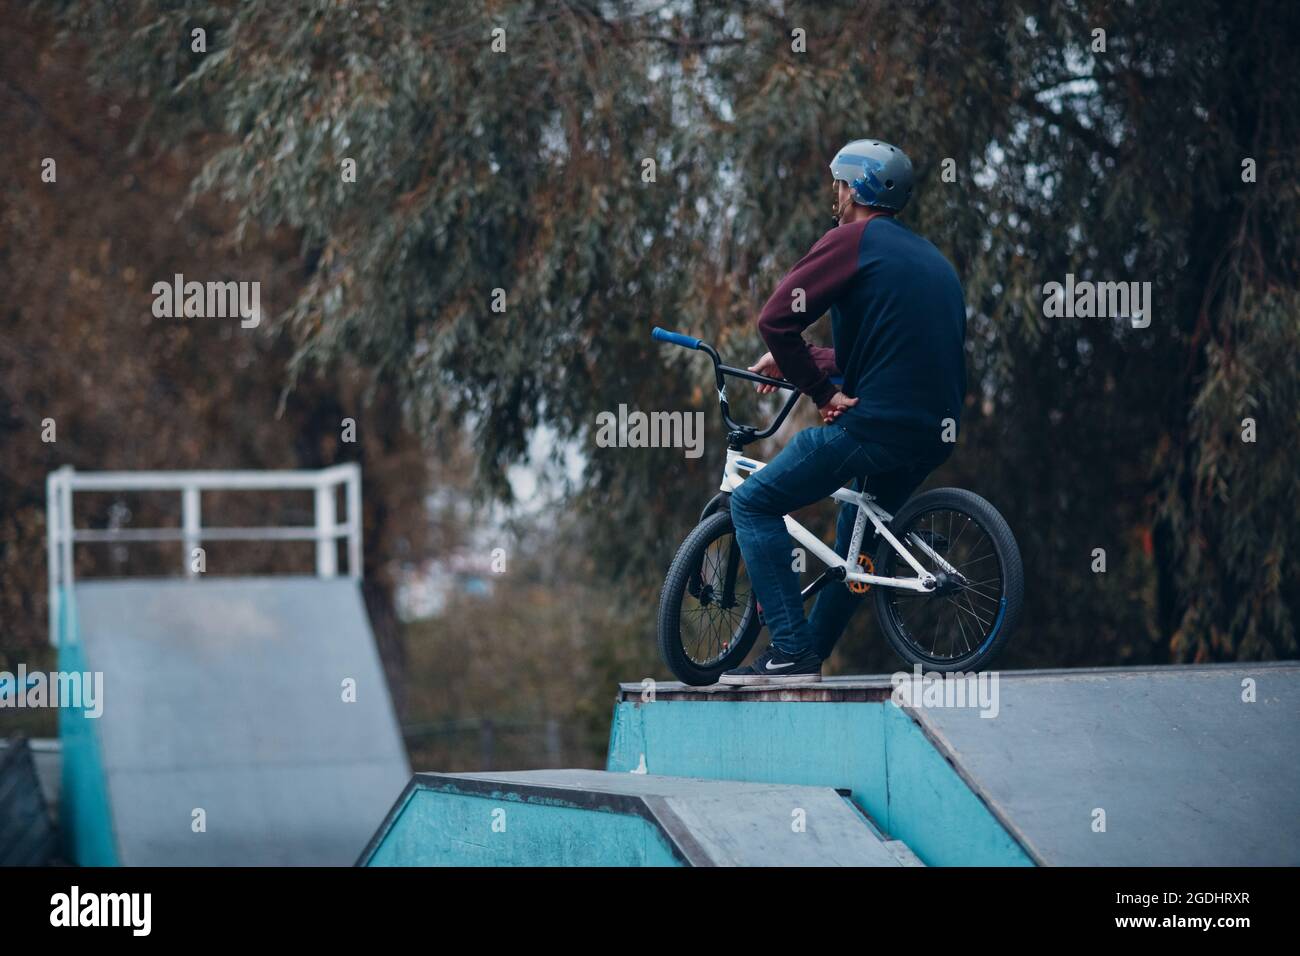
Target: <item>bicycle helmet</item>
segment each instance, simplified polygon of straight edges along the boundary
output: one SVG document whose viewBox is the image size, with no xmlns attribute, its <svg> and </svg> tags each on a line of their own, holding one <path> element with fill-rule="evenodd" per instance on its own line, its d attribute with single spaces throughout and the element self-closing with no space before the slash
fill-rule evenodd
<svg viewBox="0 0 1300 956">
<path fill-rule="evenodd" d="M 911 198 L 914 182 L 913 168 L 910 159 L 898 148 L 880 141 L 865 139 L 848 143 L 835 156 L 830 165 L 834 180 L 846 182 L 851 187 L 854 203 L 868 207 L 900 212 Z"/>
</svg>

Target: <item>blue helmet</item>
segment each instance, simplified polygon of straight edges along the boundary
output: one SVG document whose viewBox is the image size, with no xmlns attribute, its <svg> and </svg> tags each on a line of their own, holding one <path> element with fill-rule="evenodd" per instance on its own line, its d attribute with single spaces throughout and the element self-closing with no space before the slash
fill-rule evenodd
<svg viewBox="0 0 1300 956">
<path fill-rule="evenodd" d="M 878 140 L 857 140 L 847 144 L 835 156 L 830 165 L 834 180 L 847 182 L 852 190 L 854 203 L 900 213 L 912 195 L 914 179 L 911 161 L 900 149 Z"/>
</svg>

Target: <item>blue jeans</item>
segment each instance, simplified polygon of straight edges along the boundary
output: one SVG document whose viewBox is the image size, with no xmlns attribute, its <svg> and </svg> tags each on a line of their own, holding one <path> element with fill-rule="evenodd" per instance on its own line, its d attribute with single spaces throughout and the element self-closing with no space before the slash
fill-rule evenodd
<svg viewBox="0 0 1300 956">
<path fill-rule="evenodd" d="M 736 535 L 757 600 L 761 606 L 773 645 L 786 654 L 797 655 L 811 649 L 824 661 L 864 598 L 835 581 L 819 592 L 811 619 L 805 618 L 798 572 L 794 568 L 793 541 L 784 524 L 784 516 L 829 496 L 852 481 L 856 490 L 869 490 L 884 509 L 893 514 L 940 461 L 900 446 L 858 441 L 839 423 L 803 429 L 768 465 L 746 479 L 731 496 L 731 510 Z M 840 504 L 835 551 L 846 558 L 857 510 L 852 504 Z M 868 523 L 861 550 L 872 553 L 873 531 Z"/>
</svg>

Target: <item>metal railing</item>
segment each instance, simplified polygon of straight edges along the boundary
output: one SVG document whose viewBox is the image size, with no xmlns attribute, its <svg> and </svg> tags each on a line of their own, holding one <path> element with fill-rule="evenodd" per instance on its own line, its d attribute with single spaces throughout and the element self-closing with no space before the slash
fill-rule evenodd
<svg viewBox="0 0 1300 956">
<path fill-rule="evenodd" d="M 349 463 L 318 470 L 253 471 L 77 472 L 68 465 L 47 475 L 47 554 L 49 581 L 50 643 L 58 645 L 60 630 L 60 592 L 70 598 L 74 577 L 73 548 L 79 543 L 180 542 L 183 573 L 190 577 L 198 577 L 191 557 L 202 541 L 315 541 L 316 576 L 327 578 L 338 577 L 337 540 L 347 538 L 347 577 L 360 581 L 362 570 L 361 476 L 359 464 Z M 202 527 L 202 492 L 230 490 L 312 490 L 314 494 L 314 525 L 294 527 Z M 181 526 L 159 528 L 77 529 L 73 521 L 73 494 L 78 491 L 101 492 L 173 491 L 181 495 Z M 337 490 L 344 489 L 346 520 L 340 524 L 337 512 Z"/>
</svg>

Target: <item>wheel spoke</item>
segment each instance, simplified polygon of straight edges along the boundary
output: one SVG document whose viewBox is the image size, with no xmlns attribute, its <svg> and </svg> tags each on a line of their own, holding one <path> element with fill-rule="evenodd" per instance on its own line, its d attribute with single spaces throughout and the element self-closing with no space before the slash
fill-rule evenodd
<svg viewBox="0 0 1300 956">
<path fill-rule="evenodd" d="M 996 543 L 974 516 L 953 508 L 938 508 L 918 514 L 907 527 L 896 529 L 900 540 L 909 541 L 911 533 L 935 551 L 935 557 L 913 550 L 913 554 L 931 574 L 955 570 L 963 577 L 938 594 L 890 588 L 887 604 L 895 630 L 925 658 L 938 662 L 957 660 L 976 653 L 989 634 L 1003 596 L 1004 581 L 999 571 L 1000 562 L 987 566 L 989 558 L 998 558 Z M 881 573 L 891 577 L 899 559 L 892 553 Z"/>
<path fill-rule="evenodd" d="M 963 606 L 952 598 L 948 598 L 948 600 L 955 608 L 968 614 L 976 619 L 983 625 L 990 625 L 992 622 L 987 622 L 972 610 Z"/>
<path fill-rule="evenodd" d="M 750 583 L 743 564 L 736 567 L 731 607 L 722 607 L 725 569 L 729 550 L 733 545 L 733 536 L 729 532 L 709 543 L 702 556 L 696 575 L 700 583 L 700 595 L 684 594 L 679 618 L 680 640 L 687 657 L 698 666 L 712 666 L 729 654 L 750 627 L 753 615 L 757 613 Z M 689 599 L 693 595 L 696 606 L 688 606 Z"/>
</svg>

